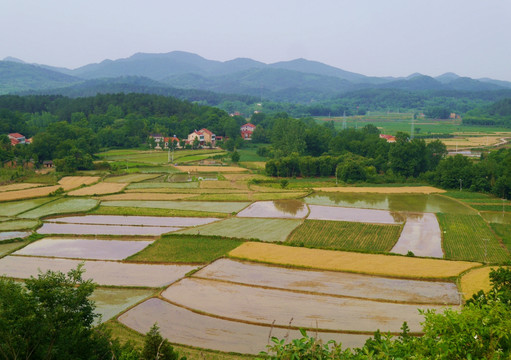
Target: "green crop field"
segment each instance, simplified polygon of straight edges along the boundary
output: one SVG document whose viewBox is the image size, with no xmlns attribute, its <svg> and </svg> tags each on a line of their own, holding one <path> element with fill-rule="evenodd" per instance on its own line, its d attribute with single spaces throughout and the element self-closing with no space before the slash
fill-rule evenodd
<svg viewBox="0 0 511 360">
<path fill-rule="evenodd" d="M 204 201 L 222 201 L 226 199 L 234 201 L 256 201 L 275 200 L 296 199 L 301 198 L 307 195 L 307 192 L 258 192 L 236 193 L 232 190 L 228 193 L 232 194 L 227 196 L 219 190 L 212 190 L 216 193 L 208 194 L 202 194 L 190 199 Z"/>
<path fill-rule="evenodd" d="M 336 221 L 312 220 L 306 220 L 303 224 L 294 231 L 286 243 L 302 246 L 317 248 L 341 250 L 358 250 L 379 252 L 390 251 L 398 239 L 401 231 L 401 226 L 397 225 L 382 225 Z"/>
<path fill-rule="evenodd" d="M 257 147 L 248 147 L 250 148 L 245 148 L 237 150 L 240 156 L 240 162 L 263 162 L 268 160 L 264 157 L 260 156 L 256 153 L 257 149 Z"/>
<path fill-rule="evenodd" d="M 40 198 L 38 199 L 26 200 L 20 201 L 6 202 L 1 204 L 0 209 L 0 216 L 13 216 L 24 212 L 42 205 L 49 202 L 55 200 L 55 198 Z"/>
<path fill-rule="evenodd" d="M 17 219 L 17 220 L 1 222 L 0 225 L 0 231 L 13 231 L 18 230 L 31 229 L 39 225 L 39 221 L 37 220 Z"/>
<path fill-rule="evenodd" d="M 138 182 L 154 178 L 160 176 L 159 174 L 141 174 L 135 173 L 137 174 L 131 174 L 119 176 L 110 177 L 105 179 L 105 183 L 106 182 L 127 183 Z"/>
<path fill-rule="evenodd" d="M 178 189 L 182 189 L 199 188 L 199 182 L 195 181 L 193 182 L 184 182 L 180 183 L 176 182 L 143 182 L 130 184 L 126 189 L 163 189 L 167 188 Z"/>
<path fill-rule="evenodd" d="M 12 242 L 0 242 L 0 258 L 24 246 L 30 242 L 28 241 L 16 241 Z"/>
<path fill-rule="evenodd" d="M 225 220 L 203 226 L 179 231 L 176 233 L 198 235 L 210 235 L 235 238 L 256 239 L 267 242 L 280 242 L 285 241 L 288 236 L 296 227 L 300 225 L 301 220 L 275 219 L 238 218 L 230 218 Z"/>
<path fill-rule="evenodd" d="M 18 216 L 24 218 L 28 218 L 33 219 L 56 214 L 73 213 L 89 211 L 98 205 L 98 200 L 77 198 L 70 199 L 66 198 L 63 198 L 58 200 L 41 206 L 37 208 L 24 213 Z"/>
<path fill-rule="evenodd" d="M 249 202 L 211 202 L 189 201 L 154 201 L 132 200 L 121 200 L 119 201 L 106 201 L 102 202 L 102 206 L 138 207 L 184 210 L 217 212 L 228 213 L 237 212 L 249 205 Z"/>
<path fill-rule="evenodd" d="M 140 252 L 128 258 L 127 260 L 146 262 L 164 262 L 173 263 L 177 262 L 194 263 L 207 263 L 227 254 L 230 251 L 242 244 L 244 242 L 236 239 L 185 235 L 167 235 L 159 239 Z"/>
<path fill-rule="evenodd" d="M 137 162 L 149 164 L 165 164 L 169 162 L 168 151 L 158 150 L 141 151 L 133 150 L 114 150 L 97 154 L 102 160 L 111 161 L 120 161 Z M 213 156 L 224 151 L 220 149 L 201 149 L 199 150 L 175 150 L 173 157 L 175 162 L 179 159 L 188 156 L 199 155 L 207 157 Z"/>
<path fill-rule="evenodd" d="M 90 214 L 105 215 L 122 215 L 129 216 L 127 215 L 140 216 L 158 216 L 181 217 L 208 217 L 223 218 L 228 216 L 228 213 L 213 212 L 190 210 L 183 210 L 159 208 L 130 207 L 129 207 L 101 206 L 88 213 Z"/>
<path fill-rule="evenodd" d="M 475 209 L 481 211 L 493 211 L 497 212 L 502 211 L 507 212 L 511 212 L 511 205 L 496 205 L 498 204 L 492 205 L 482 205 L 472 204 L 471 206 Z"/>
<path fill-rule="evenodd" d="M 464 260 L 484 262 L 497 263 L 506 261 L 510 258 L 509 254 L 500 243 L 482 217 L 478 215 L 448 214 L 441 213 L 437 215 L 441 229 L 443 232 L 443 246 L 445 253 L 445 258 L 456 260 Z"/>
<path fill-rule="evenodd" d="M 490 225 L 497 235 L 501 238 L 503 243 L 507 247 L 509 252 L 511 252 L 511 224 L 507 224 L 491 223 Z"/>
</svg>

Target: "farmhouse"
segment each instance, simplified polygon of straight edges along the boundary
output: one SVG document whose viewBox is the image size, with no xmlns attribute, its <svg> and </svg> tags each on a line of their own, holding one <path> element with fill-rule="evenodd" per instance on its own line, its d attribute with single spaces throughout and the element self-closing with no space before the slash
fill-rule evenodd
<svg viewBox="0 0 511 360">
<path fill-rule="evenodd" d="M 379 137 L 386 140 L 387 142 L 392 143 L 396 142 L 395 136 L 390 135 L 380 134 Z"/>
<path fill-rule="evenodd" d="M 172 137 L 165 137 L 164 140 L 164 148 L 167 149 L 169 148 L 169 144 L 170 144 L 174 143 L 174 147 L 176 148 L 180 148 L 179 142 L 180 140 L 175 135 Z"/>
<path fill-rule="evenodd" d="M 10 140 L 12 146 L 14 146 L 18 144 L 25 144 L 26 142 L 26 138 L 22 134 L 16 133 L 11 133 L 7 135 Z"/>
<path fill-rule="evenodd" d="M 254 129 L 255 131 L 256 126 L 250 123 L 245 123 L 247 124 L 242 125 L 240 129 L 242 138 L 245 140 L 252 140 L 252 136 Z"/>
<path fill-rule="evenodd" d="M 197 137 L 198 140 L 200 145 L 203 146 L 209 143 L 213 146 L 215 145 L 216 139 L 216 135 L 209 130 L 205 128 L 202 129 L 197 131 L 197 130 L 188 135 L 188 137 L 186 141 L 188 144 L 193 144 L 193 143 Z"/>
</svg>

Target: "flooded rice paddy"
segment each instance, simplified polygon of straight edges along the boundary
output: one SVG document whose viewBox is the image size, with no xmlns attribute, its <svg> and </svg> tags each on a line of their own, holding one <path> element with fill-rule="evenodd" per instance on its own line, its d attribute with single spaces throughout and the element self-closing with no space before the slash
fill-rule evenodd
<svg viewBox="0 0 511 360">
<path fill-rule="evenodd" d="M 374 209 L 386 210 L 395 212 L 434 213 L 441 212 L 445 213 L 466 214 L 474 214 L 474 210 L 456 201 L 444 196 L 435 194 L 388 194 L 366 193 L 328 193 L 324 192 L 310 195 L 305 198 L 305 202 L 309 204 Z"/>
<path fill-rule="evenodd" d="M 76 212 L 88 211 L 97 206 L 99 202 L 96 200 L 91 199 L 69 198 L 63 198 L 46 204 L 24 213 L 18 216 L 25 218 L 32 218 L 32 219 L 50 215 L 55 214 L 69 213 Z"/>
<path fill-rule="evenodd" d="M 350 222 L 376 223 L 383 224 L 399 224 L 405 221 L 405 217 L 401 214 L 384 210 L 364 209 L 360 209 L 345 207 L 326 206 L 318 205 L 309 205 L 310 213 L 307 219 L 318 220 L 347 221 Z"/>
<path fill-rule="evenodd" d="M 303 270 L 272 266 L 254 263 L 236 261 L 228 259 L 219 259 L 196 273 L 193 277 L 212 279 L 257 286 L 300 291 L 312 293 L 325 294 L 379 300 L 424 304 L 459 304 L 456 284 L 448 282 L 437 282 L 395 279 L 339 272 L 312 270 Z"/>
<path fill-rule="evenodd" d="M 38 220 L 16 219 L 16 220 L 0 222 L 0 231 L 14 231 L 19 230 L 30 229 L 35 227 L 40 224 Z"/>
<path fill-rule="evenodd" d="M 30 235 L 31 233 L 32 232 L 24 231 L 8 231 L 4 232 L 0 232 L 0 241 L 13 239 L 18 238 L 24 238 Z"/>
<path fill-rule="evenodd" d="M 298 331 L 267 326 L 261 326 L 232 321 L 201 315 L 171 304 L 159 299 L 153 298 L 144 302 L 120 316 L 119 321 L 141 333 L 147 333 L 154 323 L 158 322 L 162 336 L 169 339 L 176 343 L 221 351 L 251 354 L 256 354 L 265 349 L 270 335 L 280 338 L 287 336 L 291 339 L 302 337 Z M 317 336 L 325 342 L 333 339 L 342 343 L 344 347 L 361 347 L 369 336 L 361 335 L 318 332 Z"/>
<path fill-rule="evenodd" d="M 44 256 L 68 258 L 94 259 L 101 260 L 122 260 L 142 250 L 153 241 L 132 241 L 110 240 L 77 239 L 49 238 L 45 238 L 31 244 L 16 252 L 15 255 L 21 255 Z"/>
<path fill-rule="evenodd" d="M 47 270 L 60 271 L 66 273 L 72 269 L 76 269 L 79 264 L 84 264 L 85 273 L 83 275 L 83 279 L 91 279 L 100 285 L 113 286 L 156 287 L 160 287 L 168 285 L 183 277 L 187 273 L 197 267 L 190 265 L 160 265 L 138 264 L 123 263 L 111 261 L 89 261 L 38 257 L 16 256 L 11 255 L 0 259 L 0 274 L 9 277 L 23 279 L 29 278 Z"/>
<path fill-rule="evenodd" d="M 410 251 L 417 256 L 421 256 L 443 258 L 442 239 L 439 224 L 435 214 L 427 213 L 423 214 L 415 214 L 417 215 L 408 214 L 407 219 L 400 236 L 396 244 L 391 250 L 391 252 L 406 255 Z"/>
<path fill-rule="evenodd" d="M 294 326 L 313 329 L 363 331 L 369 332 L 379 329 L 384 332 L 390 331 L 399 332 L 405 318 L 412 332 L 420 331 L 423 318 L 416 309 L 426 307 L 415 304 L 402 304 L 302 293 L 293 291 L 269 289 L 195 278 L 186 278 L 174 284 L 161 294 L 175 304 L 225 318 L 262 324 L 270 326 L 274 323 L 281 326 L 286 326 L 292 318 Z M 428 305 L 427 308 L 441 310 L 443 306 Z"/>
<path fill-rule="evenodd" d="M 167 209 L 188 210 L 203 211 L 229 213 L 238 212 L 250 204 L 250 202 L 218 202 L 196 201 L 156 201 L 158 200 L 150 201 L 133 200 L 129 201 L 106 201 L 102 202 L 101 206 L 134 207 L 159 208 Z"/>
<path fill-rule="evenodd" d="M 182 217 L 162 217 L 140 216 L 101 215 L 87 215 L 83 216 L 78 216 L 62 217 L 51 219 L 45 219 L 46 222 L 85 224 L 115 225 L 138 226 L 152 226 L 175 227 L 184 227 L 202 225 L 210 223 L 219 220 L 218 218 Z"/>
<path fill-rule="evenodd" d="M 15 201 L 6 203 L 2 203 L 0 207 L 0 216 L 14 216 L 29 210 L 53 200 L 52 198 L 42 198 L 38 199 L 18 201 Z"/>
<path fill-rule="evenodd" d="M 149 226 L 134 226 L 112 225 L 98 225 L 78 224 L 44 223 L 42 227 L 36 231 L 40 234 L 64 234 L 87 235 L 124 235 L 128 236 L 133 235 L 158 235 L 179 230 L 181 229 L 177 227 Z"/>
<path fill-rule="evenodd" d="M 308 214 L 308 208 L 302 201 L 296 200 L 276 200 L 274 201 L 259 201 L 252 204 L 239 213 L 237 216 L 242 217 L 271 218 L 294 218 L 298 219 L 303 218 Z"/>
</svg>

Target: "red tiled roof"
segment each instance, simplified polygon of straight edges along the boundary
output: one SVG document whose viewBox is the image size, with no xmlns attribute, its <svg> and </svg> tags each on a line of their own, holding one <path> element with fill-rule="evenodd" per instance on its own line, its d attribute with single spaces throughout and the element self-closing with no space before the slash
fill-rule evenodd
<svg viewBox="0 0 511 360">
<path fill-rule="evenodd" d="M 20 138 L 24 137 L 24 136 L 18 133 L 12 133 L 7 135 L 10 137 L 16 138 Z"/>
<path fill-rule="evenodd" d="M 204 132 L 210 135 L 213 135 L 213 133 L 209 130 L 205 128 L 204 128 L 200 130 L 199 129 L 199 134 L 200 132 Z"/>
<path fill-rule="evenodd" d="M 248 126 L 253 128 L 257 127 L 256 126 L 250 123 L 245 123 L 247 124 L 242 125 L 242 127 Z"/>
<path fill-rule="evenodd" d="M 19 142 L 20 141 L 15 138 L 13 136 L 11 139 L 10 137 L 11 145 L 13 146 L 17 145 Z"/>
</svg>

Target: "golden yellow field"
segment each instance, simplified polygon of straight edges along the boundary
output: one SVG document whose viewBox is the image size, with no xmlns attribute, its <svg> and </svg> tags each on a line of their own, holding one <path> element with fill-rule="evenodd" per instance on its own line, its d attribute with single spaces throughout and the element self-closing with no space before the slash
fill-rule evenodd
<svg viewBox="0 0 511 360">
<path fill-rule="evenodd" d="M 221 172 L 240 172 L 249 171 L 245 168 L 238 167 L 232 166 L 175 166 L 179 171 L 184 172 L 197 173 L 204 172 L 208 173 Z"/>
<path fill-rule="evenodd" d="M 474 267 L 480 266 L 482 264 L 473 262 L 454 261 L 383 255 L 312 249 L 253 242 L 246 242 L 229 253 L 231 257 L 276 264 L 313 268 L 327 270 L 343 271 L 393 277 L 406 278 L 440 279 L 458 276 L 462 272 Z"/>
<path fill-rule="evenodd" d="M 315 191 L 332 192 L 360 193 L 386 193 L 384 194 L 399 193 L 427 194 L 436 193 L 442 193 L 446 191 L 444 190 L 429 186 L 418 186 L 416 187 L 330 187 L 314 188 Z"/>
<path fill-rule="evenodd" d="M 173 194 L 151 193 L 124 193 L 122 194 L 107 195 L 105 196 L 99 197 L 96 199 L 105 200 L 163 200 L 161 201 L 168 200 L 176 200 L 188 198 L 197 196 L 197 194 Z"/>
<path fill-rule="evenodd" d="M 82 185 L 89 185 L 94 183 L 100 180 L 100 177 L 94 176 L 66 176 L 68 177 L 63 177 L 59 182 L 62 188 L 66 191 L 76 188 Z"/>
<path fill-rule="evenodd" d="M 271 179 L 268 177 L 263 175 L 255 174 L 237 173 L 235 174 L 223 174 L 223 175 L 227 180 L 234 181 L 247 181 L 251 179 Z"/>
<path fill-rule="evenodd" d="M 101 182 L 88 187 L 81 188 L 70 192 L 67 194 L 74 196 L 100 195 L 105 194 L 110 194 L 120 192 L 129 184 L 125 183 L 109 183 Z"/>
<path fill-rule="evenodd" d="M 472 295 L 476 293 L 480 290 L 487 292 L 491 289 L 489 274 L 492 269 L 496 269 L 496 267 L 483 267 L 471 270 L 463 275 L 460 280 L 461 290 L 465 299 L 469 299 Z"/>
<path fill-rule="evenodd" d="M 255 170 L 264 169 L 266 164 L 266 162 L 242 162 L 241 165 L 247 168 Z"/>
<path fill-rule="evenodd" d="M 18 200 L 46 196 L 55 191 L 61 187 L 59 184 L 54 186 L 40 187 L 21 190 L 4 192 L 0 194 L 0 201 L 5 201 Z"/>
<path fill-rule="evenodd" d="M 467 148 L 486 146 L 492 146 L 503 142 L 501 139 L 507 136 L 509 138 L 510 134 L 499 136 L 458 136 L 453 138 L 441 139 L 441 140 L 446 146 L 449 150 L 454 149 L 458 146 L 458 149 Z"/>
<path fill-rule="evenodd" d="M 0 192 L 11 191 L 19 190 L 37 187 L 43 186 L 43 184 L 31 183 L 16 183 L 14 184 L 0 186 Z"/>
</svg>

